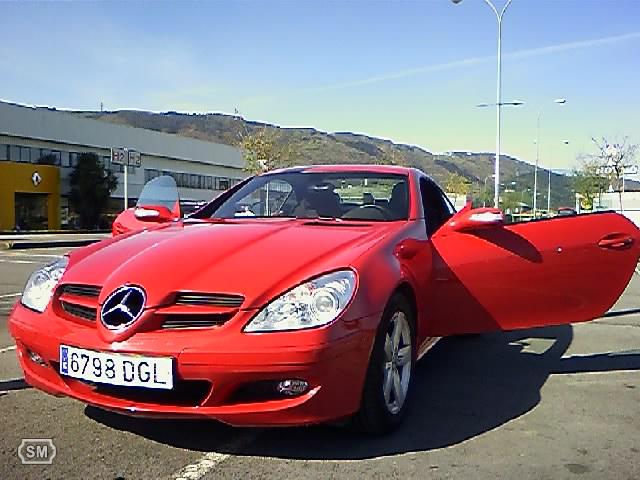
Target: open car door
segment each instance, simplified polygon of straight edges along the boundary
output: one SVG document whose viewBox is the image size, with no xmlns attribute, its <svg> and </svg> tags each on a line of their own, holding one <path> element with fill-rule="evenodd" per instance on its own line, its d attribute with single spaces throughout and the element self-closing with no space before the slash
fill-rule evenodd
<svg viewBox="0 0 640 480">
<path fill-rule="evenodd" d="M 149 227 L 155 224 L 168 222 L 181 218 L 181 212 L 179 194 L 175 180 L 170 176 L 159 176 L 146 183 L 135 206 L 122 212 L 116 219 L 113 224 L 112 232 L 114 236 L 120 234 Z"/>
<path fill-rule="evenodd" d="M 431 238 L 431 272 L 426 293 L 430 310 L 428 335 L 439 336 L 525 328 L 588 321 L 602 316 L 617 300 L 629 282 L 640 257 L 640 230 L 623 216 L 610 212 L 571 216 L 505 225 L 500 211 L 493 209 L 464 209 L 449 220 Z"/>
</svg>

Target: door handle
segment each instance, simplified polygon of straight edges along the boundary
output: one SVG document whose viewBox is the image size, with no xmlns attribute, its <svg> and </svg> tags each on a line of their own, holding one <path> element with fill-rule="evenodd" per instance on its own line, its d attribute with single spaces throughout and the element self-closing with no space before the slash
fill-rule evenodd
<svg viewBox="0 0 640 480">
<path fill-rule="evenodd" d="M 629 247 L 633 244 L 634 240 L 631 236 L 622 234 L 612 234 L 604 237 L 598 242 L 598 246 L 602 248 L 615 249 L 624 249 Z"/>
</svg>

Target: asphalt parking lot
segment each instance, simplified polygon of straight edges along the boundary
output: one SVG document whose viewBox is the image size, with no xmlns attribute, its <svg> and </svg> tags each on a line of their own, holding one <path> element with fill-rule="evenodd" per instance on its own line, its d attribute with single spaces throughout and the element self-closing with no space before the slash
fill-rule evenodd
<svg viewBox="0 0 640 480">
<path fill-rule="evenodd" d="M 640 276 L 636 275 L 623 296 L 608 317 L 585 324 L 443 340 L 418 364 L 412 407 L 402 428 L 391 436 L 373 439 L 331 426 L 287 429 L 236 429 L 214 422 L 135 419 L 87 407 L 73 400 L 49 396 L 24 385 L 7 328 L 7 316 L 30 272 L 68 249 L 40 249 L 0 252 L 0 479 L 83 478 L 112 479 L 317 478 L 439 478 L 640 479 L 640 312 Z M 23 438 L 52 438 L 58 452 L 52 465 L 22 465 L 16 451 Z"/>
</svg>

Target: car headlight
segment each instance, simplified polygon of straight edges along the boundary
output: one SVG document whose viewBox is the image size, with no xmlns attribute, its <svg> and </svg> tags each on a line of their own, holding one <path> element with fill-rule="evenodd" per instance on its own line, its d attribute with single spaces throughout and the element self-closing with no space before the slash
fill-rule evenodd
<svg viewBox="0 0 640 480">
<path fill-rule="evenodd" d="M 354 294 L 356 285 L 356 274 L 350 270 L 342 270 L 320 276 L 296 287 L 272 301 L 259 312 L 245 327 L 245 332 L 262 332 L 305 329 L 325 325 L 333 321 L 342 313 Z"/>
<path fill-rule="evenodd" d="M 54 289 L 65 271 L 68 264 L 68 257 L 62 257 L 56 261 L 37 270 L 29 277 L 20 302 L 25 306 L 39 312 L 43 312 L 51 299 Z"/>
</svg>

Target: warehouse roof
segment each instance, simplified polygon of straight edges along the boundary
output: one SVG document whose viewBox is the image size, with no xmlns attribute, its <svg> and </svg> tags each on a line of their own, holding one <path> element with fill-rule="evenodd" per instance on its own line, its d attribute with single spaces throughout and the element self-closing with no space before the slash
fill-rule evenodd
<svg viewBox="0 0 640 480">
<path fill-rule="evenodd" d="M 33 107 L 0 101 L 0 134 L 11 136 L 51 141 L 63 144 L 80 145 L 101 148 L 124 147 L 150 155 L 195 161 L 196 162 L 242 168 L 244 163 L 239 149 L 226 145 L 139 128 L 114 124 L 107 122 L 79 117 L 67 112 L 45 107 Z"/>
</svg>

